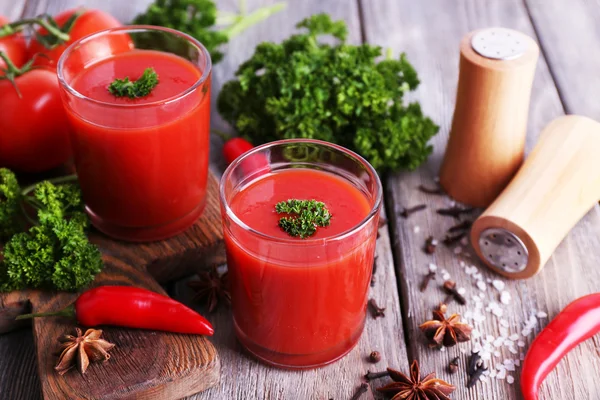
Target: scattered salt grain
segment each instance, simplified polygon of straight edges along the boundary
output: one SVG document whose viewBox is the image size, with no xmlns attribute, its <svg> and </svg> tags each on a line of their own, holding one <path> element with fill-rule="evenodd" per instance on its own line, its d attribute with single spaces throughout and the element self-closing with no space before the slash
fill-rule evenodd
<svg viewBox="0 0 600 400">
<path fill-rule="evenodd" d="M 498 291 L 500 291 L 504 290 L 505 286 L 505 284 L 503 281 L 499 280 L 494 280 L 493 279 L 492 284 Z"/>
<path fill-rule="evenodd" d="M 462 287 L 458 289 L 457 292 L 462 295 L 464 295 L 466 293 L 466 289 Z"/>
<path fill-rule="evenodd" d="M 517 334 L 514 334 L 510 335 L 509 339 L 513 341 L 515 341 L 519 339 L 519 335 Z"/>
<path fill-rule="evenodd" d="M 494 347 L 500 347 L 504 342 L 504 338 L 502 337 L 497 337 L 493 342 Z"/>
<path fill-rule="evenodd" d="M 451 277 L 449 273 L 447 272 L 446 272 L 442 274 L 442 279 L 445 281 L 449 280 Z"/>
<path fill-rule="evenodd" d="M 461 245 L 466 246 L 468 245 L 468 239 L 466 236 L 464 237 L 460 240 Z"/>
<path fill-rule="evenodd" d="M 519 347 L 523 347 L 525 346 L 525 342 L 521 340 L 520 339 L 517 343 L 517 344 Z"/>
<path fill-rule="evenodd" d="M 511 297 L 510 293 L 506 291 L 502 291 L 500 298 L 501 303 L 506 304 L 504 305 L 510 304 L 511 298 Z"/>
<path fill-rule="evenodd" d="M 507 320 L 503 319 L 501 319 L 500 322 L 500 326 L 507 328 L 509 327 L 509 322 Z"/>
<path fill-rule="evenodd" d="M 514 383 L 514 377 L 510 375 L 506 377 L 506 379 L 507 383 L 512 384 Z"/>
<path fill-rule="evenodd" d="M 413 232 L 416 234 L 420 232 L 420 228 L 419 226 L 415 226 L 413 229 Z"/>
<path fill-rule="evenodd" d="M 496 379 L 500 379 L 501 380 L 505 379 L 506 375 L 506 371 L 507 370 L 504 369 L 500 370 L 496 376 Z"/>
<path fill-rule="evenodd" d="M 547 313 L 543 312 L 544 311 L 540 311 L 536 314 L 537 318 L 545 318 L 547 317 Z"/>
<path fill-rule="evenodd" d="M 486 290 L 486 286 L 485 282 L 484 282 L 480 280 L 476 282 L 476 284 L 478 288 L 480 291 L 484 291 Z"/>
<path fill-rule="evenodd" d="M 454 254 L 458 255 L 458 254 L 462 253 L 462 247 L 458 246 L 456 247 L 455 247 L 453 251 L 454 253 Z"/>
<path fill-rule="evenodd" d="M 435 272 L 437 270 L 437 266 L 435 264 L 431 263 L 429 265 L 429 271 L 431 272 Z"/>
<path fill-rule="evenodd" d="M 493 353 L 495 357 L 500 357 L 501 355 L 501 353 L 500 352 L 496 350 L 497 351 L 493 351 L 495 352 Z"/>
</svg>

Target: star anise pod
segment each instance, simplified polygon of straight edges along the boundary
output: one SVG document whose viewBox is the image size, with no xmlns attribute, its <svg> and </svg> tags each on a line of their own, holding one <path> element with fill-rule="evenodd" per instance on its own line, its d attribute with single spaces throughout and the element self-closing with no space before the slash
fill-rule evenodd
<svg viewBox="0 0 600 400">
<path fill-rule="evenodd" d="M 90 361 L 106 361 L 111 357 L 108 353 L 115 345 L 101 338 L 102 330 L 89 329 L 82 335 L 81 329 L 75 327 L 75 335 L 64 335 L 59 338 L 59 342 L 61 343 L 59 359 L 55 369 L 61 376 L 76 365 L 81 374 L 85 373 L 89 365 Z"/>
<path fill-rule="evenodd" d="M 229 291 L 228 272 L 221 275 L 214 268 L 207 272 L 201 272 L 199 275 L 200 280 L 190 281 L 187 285 L 196 292 L 194 299 L 206 303 L 208 306 L 208 312 L 211 313 L 215 310 L 218 304 L 219 300 L 223 301 L 230 305 L 231 301 L 231 296 Z"/>
<path fill-rule="evenodd" d="M 438 310 L 433 310 L 433 319 L 425 322 L 419 327 L 430 342 L 430 347 L 438 347 L 442 345 L 449 347 L 456 345 L 459 342 L 469 341 L 472 328 L 470 325 L 460 322 L 460 314 L 453 314 L 447 319 L 442 311 Z"/>
<path fill-rule="evenodd" d="M 412 364 L 410 370 L 410 377 L 398 371 L 388 368 L 389 375 L 394 382 L 382 387 L 376 389 L 378 391 L 392 397 L 392 400 L 450 400 L 449 395 L 455 390 L 455 386 L 437 378 L 435 373 L 431 373 L 421 378 L 419 365 L 416 359 Z"/>
</svg>

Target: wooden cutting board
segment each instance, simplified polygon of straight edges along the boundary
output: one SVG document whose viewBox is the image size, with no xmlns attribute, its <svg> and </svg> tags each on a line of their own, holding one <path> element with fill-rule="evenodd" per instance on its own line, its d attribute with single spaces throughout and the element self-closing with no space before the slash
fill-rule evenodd
<svg viewBox="0 0 600 400">
<path fill-rule="evenodd" d="M 39 374 L 44 398 L 49 400 L 60 399 L 177 399 L 199 392 L 217 384 L 220 378 L 220 359 L 210 340 L 202 336 L 174 334 L 160 332 L 110 327 L 102 327 L 105 339 L 117 345 L 110 353 L 112 358 L 105 364 L 91 364 L 85 376 L 73 369 L 61 377 L 53 370 L 57 360 L 58 337 L 73 330 L 77 323 L 66 318 L 41 318 L 33 320 L 33 329 Z M 218 196 L 218 182 L 211 173 L 208 181 L 207 204 L 202 216 L 190 229 L 180 235 L 160 242 L 140 244 L 127 243 L 113 240 L 97 232 L 90 233 L 90 240 L 99 246 L 103 253 L 105 268 L 97 277 L 93 285 L 129 285 L 142 287 L 165 294 L 159 284 L 193 274 L 197 270 L 225 263 L 225 256 Z M 61 309 L 75 300 L 76 294 L 27 290 L 0 295 L 0 334 L 21 326 L 14 321 L 15 316 L 25 312 L 47 312 Z"/>
</svg>

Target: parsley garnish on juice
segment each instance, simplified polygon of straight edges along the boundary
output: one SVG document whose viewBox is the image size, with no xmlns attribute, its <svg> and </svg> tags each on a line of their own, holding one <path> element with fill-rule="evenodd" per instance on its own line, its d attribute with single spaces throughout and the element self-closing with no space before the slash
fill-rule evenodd
<svg viewBox="0 0 600 400">
<path fill-rule="evenodd" d="M 303 200 L 291 199 L 289 200 L 280 202 L 276 204 L 275 209 L 278 214 L 288 214 L 279 219 L 279 226 L 292 237 L 299 237 L 304 239 L 315 234 L 318 227 L 325 227 L 330 225 L 331 215 L 324 203 L 314 200 Z"/>
<path fill-rule="evenodd" d="M 127 97 L 131 99 L 135 99 L 149 95 L 159 82 L 157 72 L 152 68 L 146 68 L 139 79 L 132 81 L 127 76 L 123 79 L 115 79 L 108 87 L 108 91 L 116 97 Z"/>
</svg>

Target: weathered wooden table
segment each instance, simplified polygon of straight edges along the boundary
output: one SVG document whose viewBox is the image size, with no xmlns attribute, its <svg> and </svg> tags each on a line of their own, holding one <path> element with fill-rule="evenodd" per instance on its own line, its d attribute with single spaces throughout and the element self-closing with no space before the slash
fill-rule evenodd
<svg viewBox="0 0 600 400">
<path fill-rule="evenodd" d="M 291 34 L 297 21 L 316 12 L 325 12 L 348 23 L 352 43 L 368 42 L 392 49 L 395 54 L 404 51 L 419 73 L 422 83 L 415 97 L 442 128 L 434 140 L 435 150 L 428 163 L 415 172 L 389 175 L 384 181 L 388 226 L 381 229 L 378 241 L 376 283 L 370 295 L 387 308 L 385 318 L 369 319 L 359 345 L 341 361 L 322 369 L 300 372 L 281 371 L 264 366 L 246 357 L 234 337 L 229 310 L 223 308 L 211 318 L 218 333 L 213 339 L 222 357 L 222 384 L 192 398 L 199 399 L 349 399 L 360 384 L 367 369 L 380 370 L 387 366 L 407 370 L 411 360 L 419 359 L 423 372 L 437 371 L 438 375 L 457 386 L 453 399 L 517 399 L 521 397 L 518 388 L 519 362 L 535 334 L 572 299 L 600 290 L 600 210 L 597 206 L 580 222 L 559 247 L 541 274 L 526 281 L 512 282 L 502 279 L 485 269 L 463 243 L 448 249 L 441 244 L 432 256 L 421 251 L 425 240 L 430 234 L 440 240 L 456 221 L 436 214 L 435 209 L 449 204 L 448 198 L 420 193 L 416 188 L 422 183 L 430 186 L 438 171 L 451 123 L 458 71 L 459 41 L 466 32 L 482 27 L 501 26 L 516 29 L 536 38 L 542 50 L 534 84 L 530 112 L 527 149 L 533 148 L 540 130 L 551 120 L 564 113 L 582 114 L 600 121 L 600 2 L 584 0 L 289 0 L 287 9 L 233 40 L 228 46 L 225 59 L 213 69 L 213 87 L 215 91 L 232 76 L 235 68 L 252 54 L 255 45 L 262 41 L 279 41 Z M 542 389 L 542 399 L 599 399 L 600 338 L 596 336 L 573 351 L 548 378 Z M 431 350 L 423 343 L 418 327 L 445 296 L 438 287 L 444 276 L 456 280 L 470 302 L 465 306 L 451 305 L 451 311 L 459 312 L 477 328 L 472 342 L 443 350 Z M 35 399 L 40 397 L 32 337 L 29 331 L 21 330 L 0 337 L 0 399 Z M 126 23 L 146 7 L 150 0 L 0 0 L 0 13 L 15 18 L 59 11 L 81 4 L 106 10 Z M 483 347 L 489 354 L 490 376 L 470 390 L 466 388 L 464 370 L 467 357 L 473 347 Z M 425 294 L 419 291 L 419 285 L 430 264 L 437 265 L 438 277 Z M 425 202 L 429 208 L 406 219 L 398 216 L 402 208 Z M 185 283 L 177 283 L 171 288 L 173 295 L 184 301 L 190 298 Z M 448 375 L 445 367 L 454 356 L 460 356 L 460 374 Z M 212 143 L 215 171 L 223 168 L 218 159 L 220 140 L 215 137 Z M 236 11 L 237 0 L 217 1 L 221 10 Z M 373 366 L 366 358 L 373 349 L 382 353 L 382 360 Z M 374 389 L 382 383 L 375 380 L 363 398 L 381 398 Z M 213 108 L 213 127 L 228 129 Z M 249 9 L 273 2 L 268 0 L 250 0 Z"/>
</svg>

